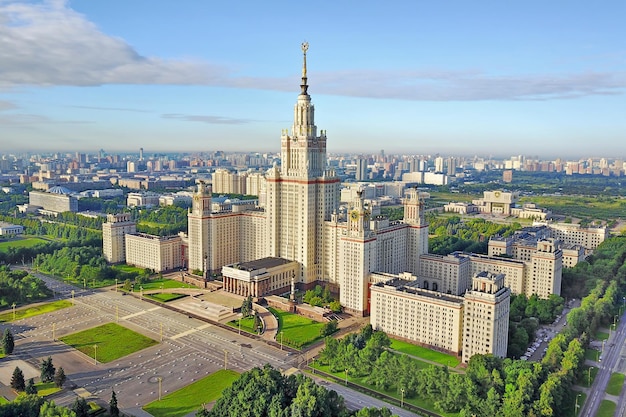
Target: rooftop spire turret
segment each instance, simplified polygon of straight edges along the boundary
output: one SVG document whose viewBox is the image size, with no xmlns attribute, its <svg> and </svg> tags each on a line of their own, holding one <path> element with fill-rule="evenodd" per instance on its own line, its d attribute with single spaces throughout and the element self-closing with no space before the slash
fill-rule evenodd
<svg viewBox="0 0 626 417">
<path fill-rule="evenodd" d="M 303 42 L 301 46 L 303 53 L 303 64 L 302 75 L 301 94 L 304 95 L 308 95 L 307 91 L 308 87 L 307 82 L 307 77 L 306 58 L 306 54 L 308 50 L 309 46 L 308 42 Z"/>
</svg>

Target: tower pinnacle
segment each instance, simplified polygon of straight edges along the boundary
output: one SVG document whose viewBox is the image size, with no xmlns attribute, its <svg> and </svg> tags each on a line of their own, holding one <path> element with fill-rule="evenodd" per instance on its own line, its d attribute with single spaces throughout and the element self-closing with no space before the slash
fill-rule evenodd
<svg viewBox="0 0 626 417">
<path fill-rule="evenodd" d="M 308 90 L 307 80 L 306 56 L 309 46 L 308 41 L 307 43 L 306 41 L 301 44 L 301 48 L 303 52 L 303 64 L 302 75 L 301 94 L 303 95 L 307 95 L 307 88 Z"/>
</svg>

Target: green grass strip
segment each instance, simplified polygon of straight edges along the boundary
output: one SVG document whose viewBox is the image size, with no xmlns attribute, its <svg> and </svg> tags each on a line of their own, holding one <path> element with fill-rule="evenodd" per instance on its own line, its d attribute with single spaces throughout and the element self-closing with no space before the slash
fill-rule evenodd
<svg viewBox="0 0 626 417">
<path fill-rule="evenodd" d="M 390 348 L 399 352 L 407 354 L 426 360 L 434 362 L 451 367 L 455 367 L 459 365 L 460 361 L 457 357 L 443 353 L 395 339 L 391 339 L 391 344 Z"/>
<path fill-rule="evenodd" d="M 606 393 L 617 396 L 621 393 L 624 382 L 625 375 L 620 373 L 612 373 L 606 389 Z"/>
<path fill-rule="evenodd" d="M 59 300 L 53 302 L 32 306 L 15 310 L 15 320 L 18 320 L 35 316 L 48 313 L 65 308 L 70 307 L 73 305 L 70 300 Z M 0 322 L 9 322 L 13 321 L 13 313 L 12 309 L 1 314 L 0 315 Z"/>
<path fill-rule="evenodd" d="M 97 362 L 107 363 L 130 354 L 154 345 L 159 342 L 114 323 L 109 323 L 97 327 L 63 337 L 60 340 L 92 358 L 93 358 L 97 351 Z"/>
<path fill-rule="evenodd" d="M 37 395 L 41 397 L 43 397 L 48 396 L 60 391 L 61 389 L 56 386 L 54 382 L 48 382 L 46 383 L 37 383 L 36 382 L 35 387 L 37 390 Z"/>
<path fill-rule="evenodd" d="M 616 408 L 616 404 L 614 402 L 607 400 L 603 400 L 600 405 L 598 411 L 598 412 L 595 417 L 613 417 L 615 413 Z"/>
<path fill-rule="evenodd" d="M 232 370 L 220 370 L 179 390 L 165 396 L 144 406 L 143 409 L 155 417 L 177 417 L 184 416 L 199 409 L 204 404 L 209 403 L 219 398 L 225 388 L 230 387 L 235 380 L 239 377 L 239 373 Z"/>
</svg>

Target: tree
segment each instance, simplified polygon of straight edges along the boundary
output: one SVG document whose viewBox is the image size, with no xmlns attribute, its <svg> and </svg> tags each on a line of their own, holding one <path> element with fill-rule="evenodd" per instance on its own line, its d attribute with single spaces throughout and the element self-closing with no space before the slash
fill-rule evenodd
<svg viewBox="0 0 626 417">
<path fill-rule="evenodd" d="M 14 343 L 14 339 L 13 335 L 9 329 L 7 328 L 4 333 L 2 340 L 2 347 L 5 354 L 8 355 L 12 354 L 15 345 Z"/>
<path fill-rule="evenodd" d="M 18 391 L 24 391 L 25 389 L 25 381 L 24 376 L 22 370 L 18 367 L 16 367 L 12 375 L 10 386 L 14 389 Z"/>
<path fill-rule="evenodd" d="M 109 413 L 111 417 L 119 417 L 120 413 L 118 406 L 117 400 L 116 396 L 115 391 L 112 391 L 111 398 L 109 402 Z"/>
<path fill-rule="evenodd" d="M 335 320 L 330 320 L 329 322 L 325 323 L 321 329 L 320 330 L 320 335 L 323 337 L 329 336 L 333 334 L 337 329 L 339 323 Z"/>
<path fill-rule="evenodd" d="M 244 299 L 241 306 L 241 313 L 244 319 L 249 316 L 250 316 L 253 310 L 253 306 L 252 297 L 250 295 Z"/>
<path fill-rule="evenodd" d="M 72 409 L 76 415 L 76 417 L 88 417 L 89 410 L 89 406 L 84 398 L 80 397 L 81 398 L 76 398 L 76 399 L 72 406 Z"/>
<path fill-rule="evenodd" d="M 67 378 L 62 367 L 60 367 L 56 372 L 54 376 L 54 382 L 56 386 L 56 387 L 61 388 L 65 382 Z"/>
<path fill-rule="evenodd" d="M 31 377 L 28 381 L 28 382 L 25 389 L 25 393 L 31 395 L 35 395 L 37 394 L 37 390 L 35 386 L 34 379 L 32 378 Z"/>
<path fill-rule="evenodd" d="M 76 417 L 76 414 L 71 410 L 65 407 L 58 406 L 52 401 L 45 401 L 41 406 L 39 410 L 39 417 Z"/>
<path fill-rule="evenodd" d="M 254 312 L 254 319 L 253 326 L 254 330 L 259 332 L 260 334 L 261 328 L 262 326 L 260 317 L 257 311 L 255 309 Z"/>
<path fill-rule="evenodd" d="M 334 300 L 329 303 L 329 309 L 335 313 L 341 313 L 342 311 L 342 307 L 340 302 L 336 300 Z"/>
<path fill-rule="evenodd" d="M 41 369 L 40 368 L 41 374 L 40 373 L 41 381 L 45 383 L 48 382 L 52 382 L 54 379 L 55 372 L 55 368 L 52 362 L 52 358 L 48 357 L 47 359 L 42 360 Z"/>
</svg>

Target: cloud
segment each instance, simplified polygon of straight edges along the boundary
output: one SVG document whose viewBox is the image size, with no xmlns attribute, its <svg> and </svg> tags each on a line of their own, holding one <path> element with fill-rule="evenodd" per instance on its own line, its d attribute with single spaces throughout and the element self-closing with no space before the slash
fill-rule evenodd
<svg viewBox="0 0 626 417">
<path fill-rule="evenodd" d="M 96 86 L 109 84 L 178 85 L 199 85 L 279 91 L 297 91 L 299 82 L 296 67 L 293 77 L 240 77 L 231 69 L 198 59 L 167 59 L 144 56 L 121 39 L 104 33 L 84 16 L 74 11 L 63 0 L 47 1 L 40 3 L 24 3 L 11 0 L 0 0 L 0 90 L 16 86 Z M 586 96 L 624 94 L 626 87 L 626 72 L 590 72 L 570 74 L 523 74 L 515 76 L 495 76 L 479 71 L 415 70 L 382 71 L 362 70 L 345 70 L 330 72 L 309 72 L 311 94 L 325 94 L 356 97 L 424 101 L 529 100 L 573 99 Z M 227 123 L 238 119 L 214 119 L 210 116 L 185 116 L 187 120 L 211 123 Z"/>
<path fill-rule="evenodd" d="M 39 4 L 11 2 L 0 4 L 0 85 L 23 85 L 50 86 L 54 85 L 91 86 L 107 84 L 184 84 L 188 85 L 216 83 L 225 70 L 204 62 L 189 60 L 168 60 L 155 57 L 145 57 L 141 55 L 121 39 L 103 33 L 82 15 L 72 10 L 62 1 L 50 1 Z"/>
<path fill-rule="evenodd" d="M 171 119 L 187 121 L 208 123 L 209 124 L 225 124 L 236 125 L 249 123 L 254 121 L 249 119 L 241 119 L 218 116 L 204 115 L 194 115 L 172 114 L 163 114 L 161 117 L 165 119 Z"/>
</svg>

